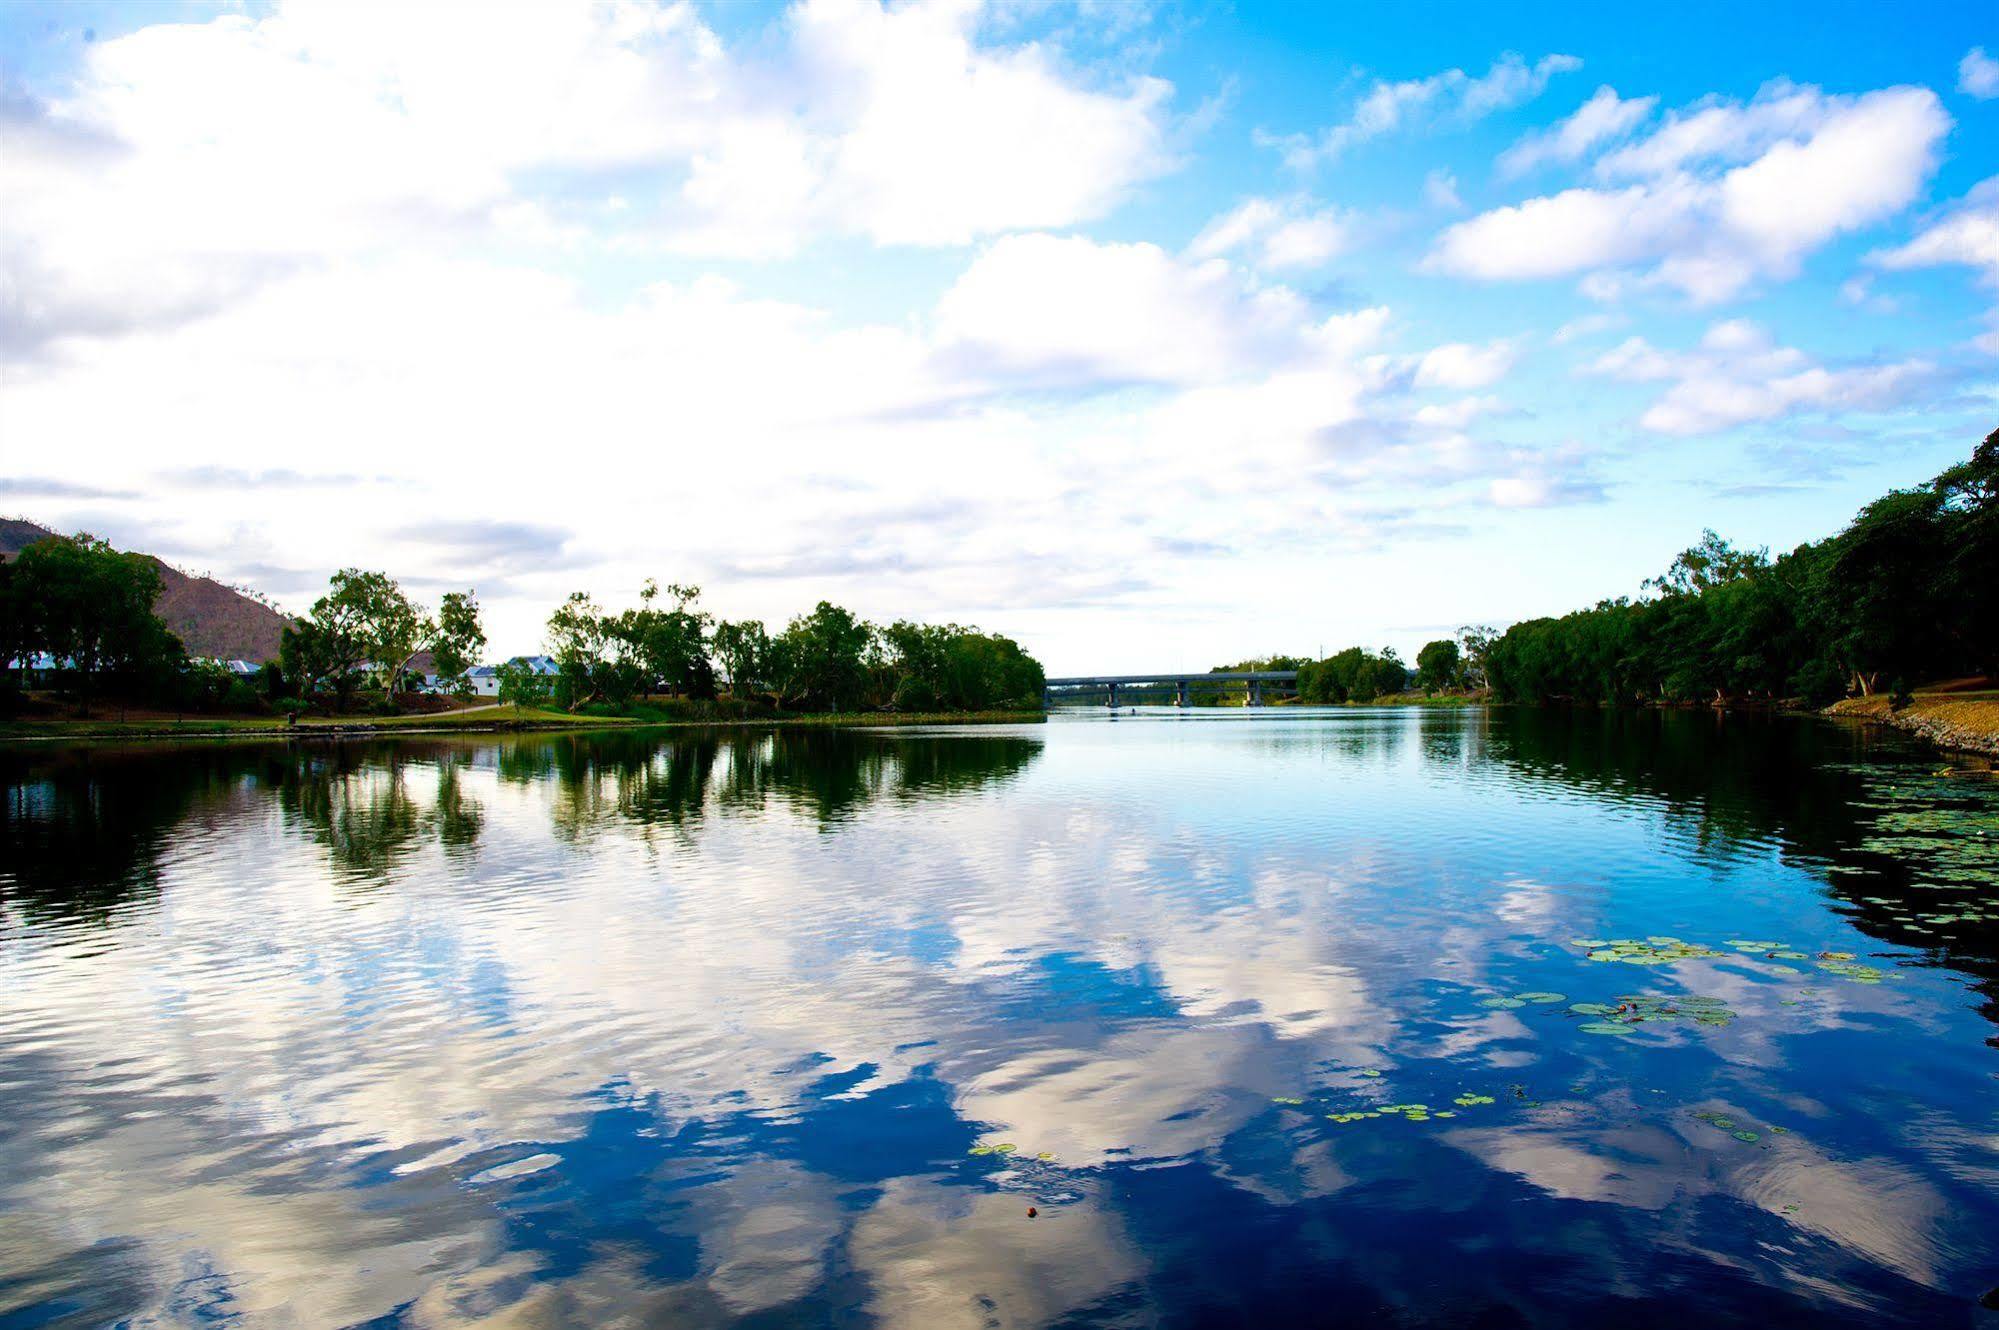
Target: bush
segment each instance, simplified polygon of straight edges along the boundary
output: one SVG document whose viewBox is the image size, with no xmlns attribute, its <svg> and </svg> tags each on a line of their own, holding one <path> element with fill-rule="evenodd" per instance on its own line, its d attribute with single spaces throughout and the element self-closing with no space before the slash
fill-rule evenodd
<svg viewBox="0 0 1999 1330">
<path fill-rule="evenodd" d="M 905 677 L 898 683 L 893 696 L 893 709 L 903 712 L 921 712 L 935 710 L 937 706 L 937 697 L 930 685 L 921 679 L 914 677 Z"/>
</svg>

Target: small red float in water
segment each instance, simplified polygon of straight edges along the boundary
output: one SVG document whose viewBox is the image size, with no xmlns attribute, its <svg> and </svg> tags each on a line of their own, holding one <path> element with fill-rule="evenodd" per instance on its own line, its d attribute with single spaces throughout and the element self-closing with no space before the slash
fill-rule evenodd
<svg viewBox="0 0 1999 1330">
<path fill-rule="evenodd" d="M 1027 1210 L 1027 1216 L 1030 1218 L 1036 1218 L 1038 1213 L 1036 1207 L 1030 1206 Z"/>
</svg>

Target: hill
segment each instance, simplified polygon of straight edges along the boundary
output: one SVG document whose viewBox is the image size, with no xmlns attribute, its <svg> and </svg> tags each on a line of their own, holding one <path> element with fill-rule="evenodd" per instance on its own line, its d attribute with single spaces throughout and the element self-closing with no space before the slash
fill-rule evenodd
<svg viewBox="0 0 1999 1330">
<path fill-rule="evenodd" d="M 163 589 L 154 607 L 156 615 L 180 638 L 190 656 L 261 661 L 277 657 L 282 630 L 289 621 L 277 610 L 212 579 L 191 577 L 154 556 L 150 556 L 159 570 Z M 0 518 L 0 558 L 12 558 L 28 545 L 55 533 L 34 523 L 20 519 Z"/>
</svg>

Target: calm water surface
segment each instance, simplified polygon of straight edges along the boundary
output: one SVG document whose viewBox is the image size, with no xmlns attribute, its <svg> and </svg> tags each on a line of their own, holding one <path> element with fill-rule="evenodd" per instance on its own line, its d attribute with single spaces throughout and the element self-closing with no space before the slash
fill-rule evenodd
<svg viewBox="0 0 1999 1330">
<path fill-rule="evenodd" d="M 1999 782 L 1894 741 L 1817 721 L 1515 713 L 1280 710 L 1260 715 L 1059 716 L 1046 726 L 948 731 L 574 737 L 0 752 L 0 1325 L 757 1325 L 1999 1326 L 1977 1301 L 1999 1276 Z"/>
</svg>

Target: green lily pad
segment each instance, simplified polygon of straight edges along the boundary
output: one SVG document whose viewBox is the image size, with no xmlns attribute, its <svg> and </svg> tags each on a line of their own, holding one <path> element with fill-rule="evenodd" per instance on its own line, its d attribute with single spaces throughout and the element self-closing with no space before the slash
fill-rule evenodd
<svg viewBox="0 0 1999 1330">
<path fill-rule="evenodd" d="M 1578 1002 L 1570 1004 L 1569 1010 L 1579 1015 L 1604 1016 L 1614 1012 L 1616 1008 L 1607 1004 L 1595 1002 Z"/>
<path fill-rule="evenodd" d="M 1524 1003 L 1545 1004 L 1555 1003 L 1564 1000 L 1565 994 L 1536 991 L 1519 993 L 1515 995 L 1516 1000 Z"/>
<path fill-rule="evenodd" d="M 1585 1023 L 1576 1028 L 1583 1032 L 1594 1035 L 1630 1035 L 1631 1027 L 1623 1023 L 1598 1021 Z"/>
<path fill-rule="evenodd" d="M 968 1153 L 973 1156 L 1003 1156 L 1012 1154 L 1016 1152 L 1017 1146 L 1009 1142 L 1001 1142 L 997 1144 L 973 1146 Z"/>
<path fill-rule="evenodd" d="M 1746 1142 L 1754 1142 L 1760 1139 L 1759 1134 L 1753 1131 L 1745 1130 L 1739 1130 L 1732 1133 L 1735 1139 Z"/>
<path fill-rule="evenodd" d="M 1494 1097 L 1486 1095 L 1482 1095 L 1469 1092 L 1458 1096 L 1453 1101 L 1457 1106 L 1468 1107 L 1494 1104 L 1496 1101 Z"/>
<path fill-rule="evenodd" d="M 1482 1000 L 1481 1005 L 1488 1008 L 1497 1009 L 1517 1009 L 1527 1005 L 1524 1001 L 1515 998 L 1505 997 L 1494 997 Z"/>
</svg>

